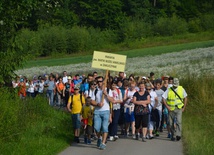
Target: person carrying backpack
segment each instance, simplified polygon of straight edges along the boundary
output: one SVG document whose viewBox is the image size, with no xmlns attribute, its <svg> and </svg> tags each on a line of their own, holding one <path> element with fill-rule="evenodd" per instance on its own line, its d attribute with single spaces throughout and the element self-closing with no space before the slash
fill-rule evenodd
<svg viewBox="0 0 214 155">
<path fill-rule="evenodd" d="M 70 113 L 71 111 L 71 115 L 74 131 L 74 141 L 78 143 L 80 143 L 79 137 L 80 133 L 81 122 L 82 116 L 81 117 L 82 108 L 85 103 L 85 99 L 84 96 L 83 96 L 79 93 L 80 89 L 78 86 L 75 86 L 74 90 L 74 94 L 70 96 L 68 101 L 67 108 Z"/>
</svg>

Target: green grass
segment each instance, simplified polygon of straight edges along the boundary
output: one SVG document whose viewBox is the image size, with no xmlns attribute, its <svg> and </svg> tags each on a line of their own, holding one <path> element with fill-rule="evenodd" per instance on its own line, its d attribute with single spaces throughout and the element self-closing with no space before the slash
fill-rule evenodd
<svg viewBox="0 0 214 155">
<path fill-rule="evenodd" d="M 17 154 L 23 155 L 28 154 L 36 155 L 41 154 L 56 154 L 60 151 L 68 147 L 73 135 L 71 123 L 70 114 L 52 108 L 47 104 L 47 100 L 44 98 L 38 97 L 33 100 L 29 100 L 21 101 L 20 99 L 9 93 L 3 96 L 0 92 L 1 96 L 0 97 L 1 101 L 0 110 L 1 114 L 0 119 L 0 147 L 1 145 L 0 155 Z M 1 89 L 1 93 L 5 91 Z"/>
<path fill-rule="evenodd" d="M 184 153 L 187 155 L 199 155 L 203 154 L 206 155 L 212 155 L 214 151 L 214 141 L 213 137 L 214 121 L 214 109 L 213 104 L 214 96 L 213 91 L 214 93 L 214 76 L 210 75 L 206 76 L 204 75 L 199 78 L 194 78 L 194 74 L 190 76 L 185 78 L 182 83 L 183 83 L 184 88 L 185 87 L 188 94 L 188 102 L 186 111 L 183 114 L 183 139 Z"/>
<path fill-rule="evenodd" d="M 203 41 L 197 42 L 187 43 L 172 45 L 164 46 L 152 47 L 140 49 L 131 50 L 125 51 L 115 52 L 116 54 L 120 54 L 127 55 L 127 58 L 138 57 L 142 57 L 150 55 L 157 55 L 167 53 L 176 52 L 184 50 L 199 48 L 209 47 L 214 46 L 214 40 L 211 40 L 207 41 Z M 68 56 L 65 58 L 44 59 L 40 59 L 31 61 L 28 61 L 24 67 L 25 68 L 35 67 L 42 66 L 58 66 L 71 64 L 86 63 L 91 62 L 92 60 L 92 54 L 90 55 L 84 55 L 72 57 L 73 56 Z"/>
</svg>

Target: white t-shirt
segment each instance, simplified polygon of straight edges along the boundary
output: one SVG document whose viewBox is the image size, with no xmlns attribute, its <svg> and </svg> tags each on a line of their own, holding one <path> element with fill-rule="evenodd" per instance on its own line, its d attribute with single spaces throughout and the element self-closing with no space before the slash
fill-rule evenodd
<svg viewBox="0 0 214 155">
<path fill-rule="evenodd" d="M 29 93 L 34 93 L 34 84 L 30 84 L 28 90 Z"/>
<path fill-rule="evenodd" d="M 86 93 L 89 97 L 94 98 L 96 97 L 94 97 L 96 88 L 93 90 L 90 89 L 85 91 L 84 93 L 86 96 Z"/>
<path fill-rule="evenodd" d="M 94 113 L 96 113 L 96 111 L 103 111 L 110 110 L 109 103 L 109 102 L 106 96 L 104 98 L 104 105 L 101 107 L 96 106 L 95 109 Z M 101 89 L 97 88 L 98 90 L 97 91 L 96 98 L 95 95 L 92 97 L 92 100 L 95 100 L 97 104 L 101 103 L 103 92 Z M 108 95 L 111 97 L 113 97 L 113 95 L 111 89 L 109 89 L 109 91 Z M 107 87 L 106 90 L 107 92 Z"/>
<path fill-rule="evenodd" d="M 153 107 L 155 106 L 155 98 L 157 97 L 157 95 L 155 91 L 151 90 L 150 95 L 151 96 L 151 103 L 149 104 L 149 109 L 150 109 L 150 112 L 152 108 Z M 150 104 L 152 104 L 150 105 Z M 151 106 L 151 105 L 153 105 Z"/>
<path fill-rule="evenodd" d="M 68 82 L 68 78 L 67 80 L 68 77 L 66 76 L 62 78 L 62 81 L 64 84 Z"/>
<path fill-rule="evenodd" d="M 167 99 L 169 90 L 170 89 L 172 88 L 168 88 L 164 93 L 162 96 L 164 99 Z M 184 98 L 187 97 L 187 94 L 184 88 L 183 91 L 183 96 Z M 177 89 L 178 88 L 174 89 L 177 93 Z"/>
<path fill-rule="evenodd" d="M 114 98 L 114 100 L 120 100 L 123 101 L 123 99 L 122 99 L 122 93 L 121 92 L 120 89 L 117 88 L 117 90 L 116 89 L 115 90 L 112 90 L 113 98 Z M 113 110 L 117 110 L 117 109 L 120 109 L 120 103 L 113 104 Z M 119 94 L 118 94 L 118 91 L 119 91 Z M 117 91 L 117 90 L 119 90 Z"/>
<path fill-rule="evenodd" d="M 161 111 L 162 109 L 162 96 L 164 93 L 165 92 L 161 89 L 157 90 L 154 91 L 156 92 L 158 99 L 158 104 L 156 108 L 157 109 Z"/>
<path fill-rule="evenodd" d="M 39 82 L 39 87 L 38 91 L 39 93 L 43 93 L 44 87 L 44 82 Z"/>
</svg>

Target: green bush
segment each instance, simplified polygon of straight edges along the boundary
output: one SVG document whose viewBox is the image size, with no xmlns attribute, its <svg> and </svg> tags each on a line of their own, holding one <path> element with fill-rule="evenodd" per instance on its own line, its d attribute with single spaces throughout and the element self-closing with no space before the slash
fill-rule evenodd
<svg viewBox="0 0 214 155">
<path fill-rule="evenodd" d="M 201 22 L 199 18 L 194 18 L 196 19 L 191 19 L 188 23 L 188 31 L 192 33 L 194 33 L 202 31 Z"/>
<path fill-rule="evenodd" d="M 84 27 L 81 27 L 76 26 L 72 27 L 73 28 L 67 30 L 66 33 L 67 52 L 68 53 L 70 54 L 76 52 L 84 52 L 88 50 L 88 47 L 87 47 L 90 37 L 88 30 Z"/>
<path fill-rule="evenodd" d="M 103 30 L 98 29 L 100 28 L 96 28 L 96 29 L 92 27 L 88 28 L 88 31 L 90 35 L 90 39 L 87 46 L 89 50 L 93 51 L 94 50 L 99 50 L 104 48 L 108 48 L 108 47 L 117 43 L 118 41 L 118 39 L 116 33 L 112 30 L 107 30 L 109 29 Z"/>
<path fill-rule="evenodd" d="M 38 34 L 41 39 L 41 42 L 40 42 L 42 49 L 41 55 L 44 56 L 49 56 L 55 54 L 59 54 L 66 53 L 67 44 L 66 39 L 67 41 L 66 34 L 66 29 L 63 27 L 55 26 L 51 26 L 53 27 L 47 27 L 41 28 L 38 30 Z"/>
<path fill-rule="evenodd" d="M 15 40 L 15 42 L 19 47 L 20 50 L 22 50 L 22 52 L 27 53 L 29 54 L 31 58 L 34 57 L 38 57 L 41 53 L 41 42 L 40 37 L 39 37 L 37 32 L 31 31 L 27 29 L 23 29 L 16 35 Z"/>
<path fill-rule="evenodd" d="M 202 15 L 200 18 L 202 28 L 206 31 L 209 30 L 214 30 L 214 15 L 212 14 L 204 14 L 206 15 Z"/>
<path fill-rule="evenodd" d="M 154 24 L 153 29 L 155 35 L 160 36 L 171 36 L 173 35 L 186 33 L 188 29 L 187 28 L 187 24 L 184 20 L 179 18 L 175 16 L 174 16 L 170 18 L 159 18 L 156 24 Z"/>
<path fill-rule="evenodd" d="M 119 40 L 127 42 L 137 40 L 142 40 L 140 39 L 145 38 L 153 35 L 152 31 L 152 27 L 151 24 L 147 23 L 146 24 L 143 20 L 139 20 L 136 19 L 128 21 L 127 22 L 123 24 L 124 25 L 120 28 L 119 33 L 119 35 L 121 39 Z"/>
</svg>

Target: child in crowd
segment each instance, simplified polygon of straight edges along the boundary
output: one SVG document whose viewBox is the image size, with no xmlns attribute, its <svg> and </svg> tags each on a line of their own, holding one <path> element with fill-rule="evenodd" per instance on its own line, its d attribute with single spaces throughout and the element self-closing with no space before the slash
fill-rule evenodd
<svg viewBox="0 0 214 155">
<path fill-rule="evenodd" d="M 87 97 L 86 100 L 86 104 L 83 106 L 82 111 L 82 115 L 83 119 L 82 120 L 84 131 L 84 143 L 89 144 L 91 144 L 91 136 L 92 132 L 93 116 L 93 110 L 94 110 L 92 106 L 90 106 L 91 101 L 91 97 Z"/>
</svg>

